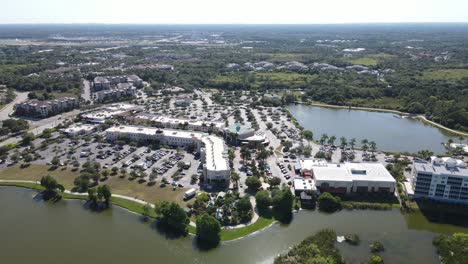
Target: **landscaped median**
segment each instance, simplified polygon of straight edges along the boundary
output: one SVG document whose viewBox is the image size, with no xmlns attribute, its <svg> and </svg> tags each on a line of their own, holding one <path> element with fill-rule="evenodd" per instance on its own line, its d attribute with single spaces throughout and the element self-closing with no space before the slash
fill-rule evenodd
<svg viewBox="0 0 468 264">
<path fill-rule="evenodd" d="M 221 236 L 221 241 L 229 241 L 241 238 L 271 225 L 276 220 L 272 217 L 266 218 L 261 216 L 253 223 L 243 227 L 227 229 L 222 229 L 220 234 Z M 114 196 L 110 198 L 112 204 L 126 209 L 134 213 L 143 214 L 144 210 L 144 203 L 135 201 L 132 197 L 124 198 L 125 196 L 114 197 Z M 38 182 L 28 181 L 0 180 L 0 186 L 10 186 L 34 189 L 41 191 L 45 189 Z M 82 194 L 70 193 L 68 191 L 61 193 L 61 194 L 64 199 L 72 199 L 87 200 L 88 196 L 87 194 Z M 196 234 L 196 226 L 188 225 L 189 234 Z M 154 210 L 150 210 L 149 217 L 155 218 L 156 214 Z"/>
</svg>

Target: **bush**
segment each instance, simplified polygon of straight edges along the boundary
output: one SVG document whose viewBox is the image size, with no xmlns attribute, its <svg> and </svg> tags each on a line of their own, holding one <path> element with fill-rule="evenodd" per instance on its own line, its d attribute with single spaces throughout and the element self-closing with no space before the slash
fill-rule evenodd
<svg viewBox="0 0 468 264">
<path fill-rule="evenodd" d="M 248 177 L 245 182 L 246 186 L 251 190 L 253 191 L 257 191 L 261 186 L 262 185 L 260 181 L 257 177 L 251 176 L 253 177 Z"/>
<path fill-rule="evenodd" d="M 161 227 L 166 228 L 170 231 L 177 235 L 187 235 L 188 231 L 187 227 L 190 221 L 187 215 L 183 209 L 177 204 L 173 202 L 162 201 L 157 204 L 155 210 L 158 215 L 159 223 L 158 223 Z"/>
<path fill-rule="evenodd" d="M 255 196 L 256 201 L 256 205 L 259 211 L 261 211 L 265 210 L 271 205 L 272 201 L 271 197 L 269 192 L 265 190 L 262 190 L 258 192 L 257 193 Z"/>
<path fill-rule="evenodd" d="M 370 245 L 370 249 L 372 253 L 378 253 L 384 251 L 384 247 L 382 243 L 379 241 L 375 241 Z"/>
<path fill-rule="evenodd" d="M 335 197 L 331 194 L 327 192 L 325 192 L 321 194 L 318 199 L 319 210 L 326 212 L 334 212 L 340 209 L 341 205 L 340 204 L 340 199 L 339 197 Z"/>
<path fill-rule="evenodd" d="M 352 234 L 350 235 L 345 235 L 346 242 L 351 245 L 359 245 L 360 241 L 360 239 L 358 235 L 356 234 Z"/>
<path fill-rule="evenodd" d="M 342 264 L 343 262 L 342 258 L 340 253 L 336 247 L 336 233 L 332 230 L 325 229 L 318 232 L 314 235 L 309 237 L 304 240 L 299 244 L 295 246 L 287 253 L 276 258 L 274 261 L 275 264 L 316 263 L 329 263 Z"/>
</svg>

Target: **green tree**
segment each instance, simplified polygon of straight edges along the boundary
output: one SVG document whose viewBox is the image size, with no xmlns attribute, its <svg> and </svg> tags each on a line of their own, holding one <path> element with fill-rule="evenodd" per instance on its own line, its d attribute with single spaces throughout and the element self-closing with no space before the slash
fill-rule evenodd
<svg viewBox="0 0 468 264">
<path fill-rule="evenodd" d="M 24 160 L 26 163 L 30 163 L 33 159 L 32 155 L 30 154 L 28 154 L 24 156 Z"/>
<path fill-rule="evenodd" d="M 22 143 L 25 145 L 27 145 L 31 143 L 35 138 L 33 134 L 31 133 L 23 133 L 22 136 Z"/>
<path fill-rule="evenodd" d="M 348 143 L 346 138 L 345 137 L 341 137 L 340 140 L 340 145 L 341 149 L 345 149 L 347 147 Z"/>
<path fill-rule="evenodd" d="M 272 201 L 271 197 L 269 192 L 265 190 L 261 190 L 257 192 L 255 196 L 256 201 L 256 205 L 259 211 L 262 212 L 264 211 L 271 205 Z"/>
<path fill-rule="evenodd" d="M 369 143 L 370 147 L 370 150 L 372 154 L 373 156 L 374 154 L 375 153 L 377 149 L 376 144 L 374 141 L 370 141 Z"/>
<path fill-rule="evenodd" d="M 118 167 L 115 166 L 111 168 L 112 174 L 113 175 L 117 175 L 118 171 L 119 171 Z"/>
<path fill-rule="evenodd" d="M 304 130 L 303 129 L 302 134 L 304 137 L 305 138 L 308 140 L 313 140 L 313 133 L 309 130 Z"/>
<path fill-rule="evenodd" d="M 48 175 L 47 176 L 43 176 L 40 181 L 40 185 L 45 188 L 45 191 L 46 197 L 54 197 L 58 195 L 57 192 L 64 192 L 65 189 L 63 185 L 59 184 L 52 176 Z"/>
<path fill-rule="evenodd" d="M 246 148 L 247 147 L 242 147 L 240 151 L 241 158 L 243 159 L 243 163 L 245 164 L 245 160 L 247 160 L 251 158 L 251 153 L 250 149 Z"/>
<path fill-rule="evenodd" d="M 284 187 L 284 188 L 280 190 L 276 190 L 272 192 L 272 203 L 274 208 L 277 213 L 277 217 L 279 221 L 285 222 L 289 222 L 292 218 L 292 210 L 294 201 L 294 197 L 291 191 L 288 187 Z"/>
<path fill-rule="evenodd" d="M 238 200 L 236 207 L 241 222 L 246 222 L 251 220 L 252 216 L 252 205 L 249 199 L 249 198 L 245 196 Z"/>
<path fill-rule="evenodd" d="M 322 134 L 320 139 L 319 141 L 322 146 L 323 144 L 324 146 L 325 142 L 327 142 L 328 138 L 329 138 L 327 134 Z"/>
<path fill-rule="evenodd" d="M 384 263 L 383 259 L 379 256 L 378 255 L 374 255 L 370 257 L 367 263 L 370 264 L 382 264 Z"/>
<path fill-rule="evenodd" d="M 432 155 L 433 157 L 434 153 L 432 151 L 426 150 L 422 150 L 417 153 L 419 157 L 420 157 L 425 160 L 429 160 Z"/>
<path fill-rule="evenodd" d="M 104 199 L 105 204 L 108 206 L 112 195 L 110 187 L 107 185 L 102 185 L 98 187 L 97 192 L 99 199 Z"/>
<path fill-rule="evenodd" d="M 276 187 L 280 185 L 281 183 L 281 179 L 278 177 L 275 176 L 271 178 L 269 182 L 271 186 L 272 187 Z"/>
<path fill-rule="evenodd" d="M 245 183 L 248 188 L 253 191 L 257 191 L 261 186 L 262 184 L 258 178 L 254 176 L 251 176 L 246 179 Z"/>
<path fill-rule="evenodd" d="M 57 166 L 60 164 L 60 160 L 56 155 L 51 161 L 52 165 L 56 167 Z"/>
<path fill-rule="evenodd" d="M 59 191 L 63 192 L 64 191 L 64 187 L 57 182 L 52 176 L 48 175 L 43 177 L 42 176 L 40 183 L 46 190 L 47 191 L 51 191 L 51 192 L 55 191 Z"/>
<path fill-rule="evenodd" d="M 178 235 L 187 235 L 188 231 L 187 227 L 190 221 L 186 213 L 177 203 L 165 201 L 160 201 L 162 202 L 157 203 L 155 209 L 156 214 L 157 212 L 159 222 L 158 223 L 160 226 Z"/>
<path fill-rule="evenodd" d="M 97 191 L 96 188 L 89 188 L 88 191 L 88 200 L 94 208 L 96 205 L 97 207 L 98 201 Z"/>
<path fill-rule="evenodd" d="M 375 241 L 370 245 L 370 249 L 372 253 L 378 253 L 384 251 L 384 247 L 382 243 L 379 241 Z"/>
<path fill-rule="evenodd" d="M 199 244 L 203 247 L 207 247 L 209 248 L 216 247 L 219 243 L 221 239 L 220 234 L 221 229 L 221 225 L 217 219 L 210 215 L 205 213 L 198 217 L 197 216 L 196 225 L 197 229 L 196 230 L 197 240 Z"/>
<path fill-rule="evenodd" d="M 356 145 L 356 140 L 357 139 L 353 138 L 350 140 L 350 146 L 353 151 L 354 151 L 355 143 Z"/>
<path fill-rule="evenodd" d="M 327 192 L 325 192 L 321 194 L 318 199 L 319 210 L 327 212 L 332 212 L 336 211 L 340 209 L 340 201 L 339 197 L 335 197 L 331 194 Z"/>
<path fill-rule="evenodd" d="M 234 182 L 236 187 L 238 187 L 238 184 L 240 179 L 240 175 L 238 173 L 233 170 L 231 170 L 231 175 L 230 173 L 231 177 L 230 175 L 232 181 Z"/>
</svg>

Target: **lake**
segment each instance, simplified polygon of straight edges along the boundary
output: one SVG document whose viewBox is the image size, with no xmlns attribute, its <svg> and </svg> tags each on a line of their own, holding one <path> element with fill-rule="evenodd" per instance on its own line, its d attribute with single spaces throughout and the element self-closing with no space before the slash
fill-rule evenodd
<svg viewBox="0 0 468 264">
<path fill-rule="evenodd" d="M 314 132 L 314 139 L 318 140 L 323 133 L 329 136 L 335 135 L 337 139 L 335 144 L 339 144 L 339 137 L 346 137 L 348 141 L 352 138 L 356 138 L 358 145 L 362 139 L 366 138 L 370 141 L 375 141 L 379 150 L 395 152 L 405 152 L 416 153 L 421 150 L 427 149 L 437 154 L 443 154 L 446 152 L 444 147 L 441 143 L 446 142 L 451 138 L 456 141 L 457 137 L 451 137 L 445 134 L 439 129 L 420 121 L 407 118 L 396 118 L 394 114 L 390 113 L 359 110 L 338 109 L 297 104 L 288 106 L 290 112 L 304 128 Z"/>
<path fill-rule="evenodd" d="M 161 263 L 271 263 L 276 255 L 285 252 L 292 246 L 321 228 L 334 228 L 339 236 L 353 232 L 359 235 L 362 241 L 360 246 L 351 246 L 344 243 L 338 245 L 348 263 L 360 263 L 370 256 L 369 245 L 373 240 L 380 240 L 386 249 L 382 256 L 386 263 L 417 263 L 434 264 L 439 263 L 432 241 L 434 233 L 427 231 L 409 229 L 405 218 L 398 210 L 386 211 L 344 211 L 333 214 L 325 214 L 314 211 L 302 211 L 296 214 L 293 221 L 290 225 L 275 224 L 268 228 L 239 240 L 224 243 L 218 248 L 206 252 L 197 250 L 191 235 L 185 238 L 171 239 L 155 230 L 151 225 L 142 222 L 140 216 L 115 206 L 102 213 L 91 212 L 83 207 L 84 201 L 63 200 L 56 203 L 48 203 L 36 198 L 37 191 L 13 187 L 0 187 L 0 211 L 3 215 L 0 219 L 0 250 L 2 263 L 55 263 L 59 260 L 68 264 L 97 263 L 133 263 L 137 258 L 140 263 L 156 262 Z M 448 231 L 467 232 L 467 229 L 453 227 Z"/>
</svg>

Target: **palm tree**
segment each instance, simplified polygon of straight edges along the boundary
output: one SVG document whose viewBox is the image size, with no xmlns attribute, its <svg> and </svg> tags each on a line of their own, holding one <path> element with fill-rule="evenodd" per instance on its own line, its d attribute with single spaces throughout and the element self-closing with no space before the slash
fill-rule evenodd
<svg viewBox="0 0 468 264">
<path fill-rule="evenodd" d="M 233 170 L 231 170 L 231 179 L 235 184 L 236 187 L 238 187 L 238 183 L 240 179 L 240 175 L 236 172 Z"/>
<path fill-rule="evenodd" d="M 364 139 L 361 141 L 362 147 L 362 148 L 364 151 L 365 153 L 368 149 L 368 143 L 369 143 L 368 139 Z"/>
<path fill-rule="evenodd" d="M 425 160 L 429 160 L 429 159 L 433 154 L 433 152 L 428 150 L 422 150 L 418 152 L 418 155 Z"/>
<path fill-rule="evenodd" d="M 340 147 L 343 149 L 345 149 L 347 145 L 348 145 L 347 140 L 345 137 L 341 137 L 340 140 Z"/>
<path fill-rule="evenodd" d="M 336 138 L 336 136 L 331 136 L 328 140 L 328 144 L 330 145 L 334 145 Z"/>
<path fill-rule="evenodd" d="M 243 161 L 244 164 L 246 159 L 250 159 L 251 158 L 251 154 L 250 149 L 246 148 L 247 147 L 242 147 L 240 151 L 241 157 Z"/>
<path fill-rule="evenodd" d="M 356 143 L 356 139 L 354 138 L 352 138 L 350 142 L 351 149 L 354 151 L 354 148 Z"/>
<path fill-rule="evenodd" d="M 320 140 L 320 144 L 323 145 L 324 145 L 324 144 L 328 139 L 329 138 L 327 134 L 322 134 Z"/>
<path fill-rule="evenodd" d="M 369 145 L 370 143 L 370 149 L 373 156 L 374 154 L 374 153 L 376 150 L 376 143 L 374 141 L 370 141 Z"/>
</svg>

